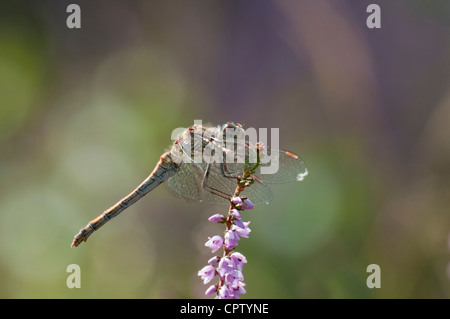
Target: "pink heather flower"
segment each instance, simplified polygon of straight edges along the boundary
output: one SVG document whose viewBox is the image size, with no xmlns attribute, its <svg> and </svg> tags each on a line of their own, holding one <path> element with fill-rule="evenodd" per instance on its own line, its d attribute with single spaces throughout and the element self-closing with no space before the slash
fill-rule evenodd
<svg viewBox="0 0 450 319">
<path fill-rule="evenodd" d="M 206 289 L 205 295 L 209 295 L 217 291 L 217 286 L 215 285 L 210 286 L 207 290 Z"/>
<path fill-rule="evenodd" d="M 215 256 L 211 258 L 210 258 L 207 263 L 210 264 L 210 265 L 215 263 L 219 261 L 220 259 L 220 257 L 219 256 Z"/>
<path fill-rule="evenodd" d="M 238 227 L 244 229 L 246 227 L 242 221 L 241 219 L 234 219 L 233 223 Z"/>
<path fill-rule="evenodd" d="M 234 209 L 231 210 L 231 215 L 236 218 L 239 219 L 241 218 L 241 213 L 238 211 L 240 210 Z"/>
<path fill-rule="evenodd" d="M 198 272 L 198 276 L 200 276 L 204 283 L 205 284 L 212 280 L 214 278 L 216 268 L 211 265 L 207 265 Z"/>
<path fill-rule="evenodd" d="M 208 237 L 209 240 L 204 245 L 212 250 L 212 253 L 214 253 L 219 249 L 221 248 L 223 244 L 223 238 L 217 235 L 212 237 Z"/>
<path fill-rule="evenodd" d="M 212 222 L 222 222 L 222 223 L 224 222 L 226 218 L 221 214 L 216 214 L 211 216 L 210 216 L 208 220 Z"/>
<path fill-rule="evenodd" d="M 237 236 L 233 230 L 230 230 L 226 232 L 224 238 L 224 245 L 227 250 L 229 250 L 235 248 L 238 244 L 239 237 Z"/>
<path fill-rule="evenodd" d="M 241 271 L 234 269 L 226 275 L 225 278 L 226 283 L 227 283 L 233 288 L 238 288 L 240 282 L 244 280 L 244 278 Z"/>
<path fill-rule="evenodd" d="M 234 252 L 230 254 L 230 259 L 232 263 L 233 268 L 237 269 L 241 271 L 243 271 L 242 270 L 244 263 L 247 263 L 247 261 L 246 257 L 242 254 L 238 252 Z"/>
<path fill-rule="evenodd" d="M 253 203 L 248 199 L 245 199 L 243 200 L 242 209 L 253 209 L 254 207 Z"/>
<path fill-rule="evenodd" d="M 238 227 L 237 225 L 233 225 L 232 228 L 236 234 L 240 237 L 248 238 L 251 231 L 251 229 L 247 226 L 251 223 L 249 222 L 244 222 L 244 228 Z"/>
<path fill-rule="evenodd" d="M 224 278 L 226 274 L 233 270 L 231 260 L 227 257 L 222 257 L 220 261 L 217 268 L 217 271 L 222 278 Z"/>
<path fill-rule="evenodd" d="M 219 288 L 218 293 L 218 299 L 229 299 L 233 297 L 233 295 L 229 288 L 227 286 L 223 286 Z"/>
<path fill-rule="evenodd" d="M 240 294 L 245 294 L 246 292 L 245 288 L 244 290 L 245 283 L 241 281 L 240 283 L 239 281 L 239 284 L 237 288 L 233 288 L 233 292 L 232 292 L 234 296 L 234 298 L 238 298 Z"/>
</svg>

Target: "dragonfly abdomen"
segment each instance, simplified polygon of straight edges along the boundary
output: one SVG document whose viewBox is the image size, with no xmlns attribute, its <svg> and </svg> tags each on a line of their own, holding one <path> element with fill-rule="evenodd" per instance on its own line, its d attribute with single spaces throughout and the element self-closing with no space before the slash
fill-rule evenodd
<svg viewBox="0 0 450 319">
<path fill-rule="evenodd" d="M 82 242 L 87 240 L 92 233 L 97 230 L 107 222 L 118 215 L 124 210 L 129 207 L 169 178 L 173 176 L 178 170 L 180 165 L 174 162 L 169 152 L 165 152 L 161 157 L 154 169 L 147 179 L 142 182 L 134 191 L 122 199 L 117 203 L 104 212 L 96 218 L 91 221 L 83 228 L 80 231 L 74 238 L 72 243 L 72 247 L 77 246 Z"/>
</svg>

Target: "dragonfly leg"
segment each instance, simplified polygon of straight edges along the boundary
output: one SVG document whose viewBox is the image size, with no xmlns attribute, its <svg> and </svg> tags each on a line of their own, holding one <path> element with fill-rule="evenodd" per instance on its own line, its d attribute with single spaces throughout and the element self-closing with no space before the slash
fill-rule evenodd
<svg viewBox="0 0 450 319">
<path fill-rule="evenodd" d="M 232 196 L 226 193 L 214 188 L 210 186 L 209 186 L 207 182 L 209 177 L 211 165 L 209 162 L 206 168 L 205 173 L 203 177 L 202 184 L 201 183 L 202 188 L 211 193 L 215 195 L 223 198 L 229 201 Z"/>
</svg>

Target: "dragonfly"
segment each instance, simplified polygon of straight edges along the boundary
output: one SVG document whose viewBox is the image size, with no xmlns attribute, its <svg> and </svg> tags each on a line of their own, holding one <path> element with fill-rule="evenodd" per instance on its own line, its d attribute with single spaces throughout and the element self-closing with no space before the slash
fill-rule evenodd
<svg viewBox="0 0 450 319">
<path fill-rule="evenodd" d="M 196 124 L 184 130 L 174 143 L 169 151 L 163 153 L 150 175 L 133 191 L 114 205 L 92 220 L 75 235 L 71 246 L 76 247 L 87 240 L 92 233 L 163 183 L 172 195 L 190 202 L 199 202 L 222 205 L 229 205 L 238 181 L 243 176 L 245 169 L 255 161 L 255 154 L 261 152 L 260 164 L 251 177 L 253 184 L 245 188 L 240 195 L 249 198 L 254 205 L 267 204 L 271 201 L 273 196 L 268 184 L 273 184 L 297 181 L 302 181 L 308 173 L 305 162 L 296 154 L 288 151 L 261 147 L 242 138 L 246 133 L 242 125 L 229 122 L 221 126 L 207 126 Z M 267 172 L 273 161 L 277 161 L 278 165 L 276 172 Z M 231 136 L 227 135 L 230 130 L 235 133 Z M 268 157 L 271 161 L 262 161 Z"/>
</svg>

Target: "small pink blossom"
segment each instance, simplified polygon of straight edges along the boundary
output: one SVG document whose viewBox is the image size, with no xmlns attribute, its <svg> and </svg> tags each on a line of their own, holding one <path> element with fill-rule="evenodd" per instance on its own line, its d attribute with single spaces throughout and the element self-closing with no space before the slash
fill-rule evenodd
<svg viewBox="0 0 450 319">
<path fill-rule="evenodd" d="M 211 249 L 213 254 L 223 246 L 223 238 L 217 235 L 212 237 L 208 237 L 209 240 L 205 243 L 205 246 Z"/>
<path fill-rule="evenodd" d="M 204 267 L 198 272 L 198 274 L 201 278 L 202 279 L 204 284 L 205 284 L 209 282 L 214 278 L 216 269 L 215 268 L 215 267 L 211 265 L 208 265 Z"/>
</svg>

